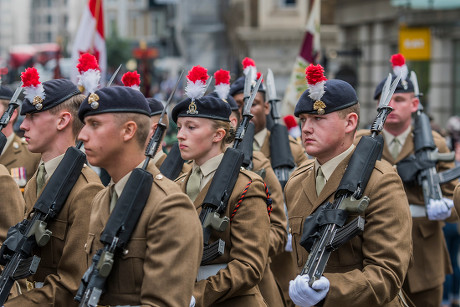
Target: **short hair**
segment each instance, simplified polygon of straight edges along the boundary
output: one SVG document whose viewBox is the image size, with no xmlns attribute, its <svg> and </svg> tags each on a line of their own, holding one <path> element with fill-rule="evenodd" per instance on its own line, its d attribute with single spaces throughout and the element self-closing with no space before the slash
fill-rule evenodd
<svg viewBox="0 0 460 307">
<path fill-rule="evenodd" d="M 53 115 L 55 115 L 63 110 L 67 110 L 72 116 L 71 122 L 72 132 L 75 137 L 78 135 L 84 124 L 79 120 L 78 115 L 78 111 L 83 101 L 85 100 L 86 96 L 82 94 L 78 94 L 71 97 L 53 108 L 49 109 L 49 112 Z"/>
<path fill-rule="evenodd" d="M 137 142 L 141 149 L 145 149 L 145 143 L 150 131 L 150 117 L 146 115 L 138 113 L 131 113 L 111 113 L 113 114 L 118 125 L 120 126 L 129 121 L 135 122 L 137 126 L 137 130 L 135 136 Z"/>
<path fill-rule="evenodd" d="M 344 109 L 338 110 L 337 112 L 340 118 L 345 118 L 345 116 L 351 113 L 355 113 L 358 115 L 358 119 L 355 131 L 358 129 L 359 123 L 360 111 L 360 107 L 359 102 L 357 103 Z"/>
</svg>

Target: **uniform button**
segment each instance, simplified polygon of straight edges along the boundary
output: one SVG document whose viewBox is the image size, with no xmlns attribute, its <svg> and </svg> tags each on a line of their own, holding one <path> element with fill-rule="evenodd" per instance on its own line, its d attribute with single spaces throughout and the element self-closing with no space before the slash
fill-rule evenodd
<svg viewBox="0 0 460 307">
<path fill-rule="evenodd" d="M 125 255 L 125 256 L 129 253 L 129 249 L 128 251 L 127 249 L 123 251 L 123 255 Z"/>
<path fill-rule="evenodd" d="M 87 247 L 87 243 L 84 244 L 84 248 L 86 251 Z"/>
<path fill-rule="evenodd" d="M 14 148 L 17 149 L 19 148 L 19 144 L 16 142 L 14 142 L 13 145 Z"/>
<path fill-rule="evenodd" d="M 158 180 L 161 180 L 163 177 L 163 175 L 159 174 L 158 175 L 157 174 L 155 178 Z"/>
</svg>

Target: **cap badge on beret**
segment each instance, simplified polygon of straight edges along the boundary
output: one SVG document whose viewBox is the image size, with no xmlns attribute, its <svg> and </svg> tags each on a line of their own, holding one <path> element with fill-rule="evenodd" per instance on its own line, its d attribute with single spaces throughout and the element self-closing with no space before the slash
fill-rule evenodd
<svg viewBox="0 0 460 307">
<path fill-rule="evenodd" d="M 43 107 L 43 102 L 45 98 L 45 94 L 44 89 L 42 84 L 39 80 L 39 73 L 35 67 L 31 67 L 26 69 L 21 75 L 21 79 L 23 84 L 25 94 L 25 98 L 29 100 L 36 110 L 41 110 Z"/>
<path fill-rule="evenodd" d="M 99 97 L 96 93 L 91 93 L 88 98 L 88 104 L 90 104 L 91 108 L 94 109 L 98 109 L 99 105 L 99 102 L 98 102 L 100 98 Z"/>
<path fill-rule="evenodd" d="M 402 54 L 398 53 L 391 56 L 390 62 L 392 63 L 393 73 L 397 76 L 401 75 L 401 83 L 405 91 L 406 90 L 407 90 L 409 85 L 407 81 L 406 81 L 408 74 L 408 68 L 405 62 L 405 58 Z"/>
<path fill-rule="evenodd" d="M 197 106 L 195 103 L 195 99 L 198 99 L 202 97 L 206 91 L 207 86 L 206 82 L 209 77 L 207 74 L 207 69 L 198 65 L 192 68 L 188 73 L 187 78 L 187 84 L 185 88 L 185 92 L 187 96 L 191 99 L 188 109 L 187 114 L 194 115 L 198 114 Z"/>
<path fill-rule="evenodd" d="M 320 64 L 316 65 L 310 64 L 306 70 L 306 77 L 308 85 L 309 91 L 309 97 L 315 101 L 313 105 L 313 109 L 320 115 L 325 114 L 326 105 L 321 99 L 325 92 L 325 88 L 324 84 L 327 79 L 324 75 L 324 69 Z"/>
<path fill-rule="evenodd" d="M 317 111 L 319 115 L 323 115 L 325 112 L 326 105 L 323 101 L 319 100 L 315 101 L 315 102 L 313 106 L 313 109 Z"/>
</svg>

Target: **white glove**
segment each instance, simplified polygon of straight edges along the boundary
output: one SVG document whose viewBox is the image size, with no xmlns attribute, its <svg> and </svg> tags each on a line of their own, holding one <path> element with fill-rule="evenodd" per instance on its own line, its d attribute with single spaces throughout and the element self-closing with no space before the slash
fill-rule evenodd
<svg viewBox="0 0 460 307">
<path fill-rule="evenodd" d="M 447 198 L 442 197 L 444 198 L 440 199 L 430 199 L 427 208 L 427 215 L 429 220 L 444 220 L 450 216 L 451 214 L 451 209 L 453 206 L 453 201 Z"/>
<path fill-rule="evenodd" d="M 196 302 L 196 301 L 193 295 L 192 295 L 189 307 L 194 307 Z"/>
<path fill-rule="evenodd" d="M 292 234 L 289 233 L 287 238 L 287 242 L 285 247 L 285 251 L 287 252 L 291 252 L 293 251 L 292 246 Z"/>
<path fill-rule="evenodd" d="M 309 286 L 309 275 L 298 275 L 294 280 L 290 281 L 289 290 L 289 295 L 294 304 L 303 307 L 308 307 L 316 305 L 319 302 L 324 299 L 328 292 L 330 284 L 328 279 L 323 276 L 318 280 L 313 283 L 312 287 Z"/>
</svg>

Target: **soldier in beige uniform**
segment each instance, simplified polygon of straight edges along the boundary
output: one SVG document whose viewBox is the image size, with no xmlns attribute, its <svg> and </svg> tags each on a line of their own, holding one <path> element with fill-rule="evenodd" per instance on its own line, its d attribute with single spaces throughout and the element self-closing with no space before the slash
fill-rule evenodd
<svg viewBox="0 0 460 307">
<path fill-rule="evenodd" d="M 91 200 L 102 187 L 98 177 L 89 167 L 84 166 L 78 179 L 56 219 L 47 225 L 52 232 L 51 241 L 43 247 L 37 248 L 36 253 L 41 259 L 37 272 L 28 278 L 28 292 L 24 289 L 21 295 L 6 302 L 4 306 L 77 306 L 73 298 L 80 282 L 80 278 L 86 269 L 85 254 L 83 248 L 88 227 Z M 20 128 L 25 131 L 25 136 L 30 151 L 41 154 L 41 161 L 39 169 L 28 182 L 24 195 L 28 218 L 36 201 L 62 159 L 67 148 L 75 144 L 76 137 L 82 125 L 77 116 L 78 108 L 85 97 L 71 81 L 62 79 L 48 81 L 43 83 L 44 93 L 44 98 L 40 105 L 36 104 L 33 97 L 26 98 L 22 106 L 21 113 L 26 116 Z"/>
<path fill-rule="evenodd" d="M 402 306 L 400 291 L 408 268 L 411 255 L 411 231 L 410 214 L 400 178 L 388 163 L 377 161 L 363 195 L 370 197 L 370 204 L 363 214 L 366 221 L 364 232 L 353 238 L 331 253 L 323 276 L 310 287 L 308 275 L 298 275 L 295 280 L 291 281 L 289 290 L 291 298 L 298 306 L 311 306 L 316 305 L 331 306 Z M 308 154 L 316 158 L 313 162 L 304 164 L 294 171 L 285 188 L 285 196 L 289 211 L 289 222 L 293 237 L 293 247 L 297 257 L 298 274 L 307 261 L 308 253 L 299 243 L 305 219 L 326 201 L 332 201 L 354 149 L 353 140 L 358 123 L 359 105 L 355 91 L 349 84 L 341 80 L 326 80 L 324 86 L 325 92 L 319 100 L 310 98 L 310 90 L 304 91 L 295 108 L 295 115 L 300 117 L 302 128 L 302 139 Z M 349 214 L 347 222 L 356 217 L 356 214 Z"/>
<path fill-rule="evenodd" d="M 14 174 L 14 178 L 20 187 L 23 188 L 27 182 L 32 176 L 37 169 L 40 159 L 40 155 L 36 153 L 32 153 L 28 150 L 26 141 L 15 134 L 13 129 L 13 125 L 17 118 L 18 112 L 19 111 L 15 110 L 7 126 L 2 129 L 2 133 L 7 137 L 7 142 L 0 155 L 0 164 L 3 164 L 8 170 L 10 174 Z M 8 107 L 8 104 L 13 95 L 13 91 L 2 85 L 0 85 L 0 117 L 5 112 Z"/>
<path fill-rule="evenodd" d="M 270 105 L 266 98 L 265 89 L 261 83 L 251 109 L 251 114 L 255 116 L 250 120 L 254 123 L 255 127 L 254 144 L 253 142 L 254 153 L 260 152 L 271 161 L 270 142 L 270 132 L 267 128 L 267 122 L 266 118 L 270 111 Z M 291 251 L 291 247 L 287 245 L 287 251 L 283 247 L 274 254 L 271 254 L 271 269 L 277 281 L 281 288 L 287 304 L 291 307 L 292 303 L 289 299 L 288 290 L 288 282 L 296 276 L 295 262 L 295 258 Z M 245 76 L 239 78 L 231 85 L 230 94 L 235 100 L 239 108 L 241 115 L 244 104 L 244 86 Z M 308 160 L 303 146 L 289 135 L 289 142 L 292 155 L 296 166 L 300 166 L 304 162 Z"/>
<path fill-rule="evenodd" d="M 151 161 L 147 168 L 154 178 L 150 194 L 138 222 L 135 227 L 125 251 L 115 255 L 114 265 L 106 282 L 106 288 L 99 301 L 99 305 L 172 306 L 182 307 L 189 305 L 202 253 L 202 233 L 197 214 L 189 198 L 182 192 L 176 184 L 163 176 Z M 111 87 L 98 90 L 94 94 L 96 106 L 89 104 L 87 98 L 79 110 L 79 118 L 86 123 L 78 138 L 84 142 L 88 160 L 93 165 L 106 169 L 112 179 L 111 183 L 93 198 L 89 229 L 85 248 L 89 265 L 93 255 L 103 246 L 99 239 L 118 198 L 122 193 L 133 169 L 142 166 L 145 159 L 144 152 L 146 140 L 150 129 L 150 109 L 144 97 L 139 91 L 125 87 Z"/>
<path fill-rule="evenodd" d="M 1 197 L 0 206 L 0 247 L 6 237 L 9 227 L 14 225 L 21 221 L 23 217 L 25 210 L 25 205 L 23 197 L 16 183 L 10 175 L 7 169 L 0 163 L 0 193 Z"/>
<path fill-rule="evenodd" d="M 444 197 L 439 207 L 443 212 L 442 216 L 434 216 L 431 211 L 427 212 L 425 208 L 425 204 L 421 187 L 417 185 L 403 184 L 410 207 L 413 225 L 412 231 L 413 249 L 414 247 L 413 262 L 405 279 L 404 290 L 416 306 L 440 306 L 442 299 L 444 276 L 452 272 L 450 261 L 442 229 L 444 225 L 444 220 L 453 221 L 457 220 L 457 213 L 442 203 L 447 202 L 451 208 L 452 201 L 448 198 L 452 197 L 455 184 L 452 182 L 441 186 Z M 385 123 L 383 133 L 385 143 L 382 156 L 383 160 L 388 161 L 391 165 L 395 165 L 405 158 L 414 153 L 414 138 L 412 126 L 412 113 L 416 112 L 420 101 L 414 94 L 414 86 L 410 80 L 402 79 L 398 84 L 389 105 L 393 108 Z M 432 131 L 434 141 L 440 153 L 447 153 L 449 150 L 444 139 L 437 132 Z M 438 162 L 436 167 L 438 171 L 443 171 L 453 167 L 455 162 Z M 381 93 L 384 80 L 376 88 L 374 99 L 378 99 Z M 362 135 L 368 134 L 368 131 L 358 131 L 355 142 L 356 144 Z M 429 207 L 433 210 L 438 205 Z M 393 80 L 397 77 L 393 74 Z"/>
<path fill-rule="evenodd" d="M 222 232 L 212 231 L 209 244 L 220 238 L 225 241 L 225 253 L 206 265 L 201 267 L 194 291 L 197 306 L 266 306 L 257 285 L 262 278 L 267 264 L 270 232 L 270 223 L 263 180 L 254 173 L 241 169 L 224 214 L 231 218 L 230 225 Z M 231 112 L 229 105 L 221 100 L 210 96 L 206 96 L 201 98 L 184 100 L 175 106 L 172 112 L 172 118 L 178 125 L 178 140 L 182 158 L 194 161 L 192 170 L 175 180 L 194 202 L 197 211 L 201 212 L 201 205 L 209 189 L 213 177 L 223 158 L 226 145 L 232 141 L 230 130 L 229 116 Z"/>
</svg>

